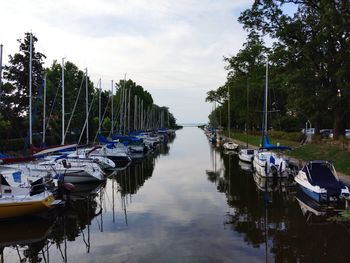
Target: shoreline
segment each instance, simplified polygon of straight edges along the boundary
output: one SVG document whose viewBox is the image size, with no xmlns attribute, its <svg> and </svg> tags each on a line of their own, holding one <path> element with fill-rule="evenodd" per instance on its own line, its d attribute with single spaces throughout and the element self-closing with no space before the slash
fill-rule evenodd
<svg viewBox="0 0 350 263">
<path fill-rule="evenodd" d="M 341 181 L 347 185 L 348 186 L 350 186 L 350 176 L 346 174 L 337 171 L 337 175 Z M 245 146 L 246 144 L 247 143 L 236 139 L 234 139 L 230 138 L 224 135 L 220 134 L 220 138 L 221 137 L 226 140 L 237 143 L 237 144 Z M 292 163 L 297 165 L 301 162 L 304 165 L 306 162 L 304 160 L 300 159 L 287 155 L 285 156 L 288 156 Z M 259 147 L 248 143 L 248 147 L 254 149 L 258 149 Z"/>
</svg>

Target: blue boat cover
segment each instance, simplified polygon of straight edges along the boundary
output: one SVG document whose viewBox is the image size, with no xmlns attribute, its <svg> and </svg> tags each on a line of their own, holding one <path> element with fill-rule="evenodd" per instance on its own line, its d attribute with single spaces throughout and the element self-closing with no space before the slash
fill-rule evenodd
<svg viewBox="0 0 350 263">
<path fill-rule="evenodd" d="M 263 135 L 262 140 L 262 147 L 260 147 L 260 149 L 275 150 L 291 150 L 291 148 L 287 146 L 279 146 L 271 144 L 270 145 L 269 139 L 267 135 Z"/>
<path fill-rule="evenodd" d="M 303 171 L 307 174 L 310 184 L 324 188 L 328 190 L 339 190 L 345 187 L 343 183 L 336 178 L 331 169 L 331 163 L 330 163 L 326 161 L 312 161 L 311 163 L 310 161 L 305 167 L 304 165 Z M 308 172 L 306 168 L 306 167 L 307 166 L 308 170 Z"/>
</svg>

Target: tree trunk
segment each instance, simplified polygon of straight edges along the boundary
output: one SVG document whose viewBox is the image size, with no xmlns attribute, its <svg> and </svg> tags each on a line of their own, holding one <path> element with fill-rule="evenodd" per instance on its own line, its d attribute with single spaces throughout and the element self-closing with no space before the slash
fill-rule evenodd
<svg viewBox="0 0 350 263">
<path fill-rule="evenodd" d="M 344 136 L 345 132 L 345 115 L 344 113 L 339 111 L 335 111 L 335 113 L 333 125 L 333 139 L 337 140 L 338 138 L 339 140 L 339 136 Z"/>
</svg>

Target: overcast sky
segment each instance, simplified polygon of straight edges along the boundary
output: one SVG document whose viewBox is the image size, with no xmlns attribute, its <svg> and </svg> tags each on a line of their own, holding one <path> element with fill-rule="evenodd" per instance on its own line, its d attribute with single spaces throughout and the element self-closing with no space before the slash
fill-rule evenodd
<svg viewBox="0 0 350 263">
<path fill-rule="evenodd" d="M 25 32 L 32 31 L 39 39 L 36 49 L 48 56 L 45 62 L 48 67 L 55 58 L 60 61 L 63 56 L 83 70 L 86 66 L 94 83 L 101 77 L 103 82 L 103 88 L 110 89 L 110 80 L 119 81 L 125 74 L 151 93 L 156 104 L 160 106 L 168 106 L 177 119 L 178 123 L 207 122 L 207 116 L 212 108 L 211 104 L 205 102 L 206 92 L 225 83 L 226 73 L 222 56 L 234 55 L 242 46 L 247 35 L 237 21 L 239 13 L 252 5 L 252 0 L 95 0 L 18 0 L 14 1 L 0 0 L 1 19 L 0 34 L 0 41 L 4 46 L 4 62 L 7 63 L 7 56 L 18 51 L 17 39 L 23 38 Z"/>
</svg>

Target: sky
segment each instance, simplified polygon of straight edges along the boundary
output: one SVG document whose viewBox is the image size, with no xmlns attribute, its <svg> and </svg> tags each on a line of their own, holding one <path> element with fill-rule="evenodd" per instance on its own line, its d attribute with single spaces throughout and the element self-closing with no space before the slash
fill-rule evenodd
<svg viewBox="0 0 350 263">
<path fill-rule="evenodd" d="M 227 73 L 224 68 L 223 56 L 232 56 L 241 49 L 247 34 L 237 20 L 240 13 L 251 6 L 253 0 L 93 0 L 0 0 L 0 5 L 2 26 L 0 26 L 0 43 L 4 45 L 3 52 L 3 64 L 7 63 L 8 55 L 19 51 L 17 39 L 23 39 L 25 32 L 33 32 L 39 40 L 36 45 L 36 50 L 46 55 L 45 66 L 50 66 L 54 60 L 60 61 L 64 57 L 75 64 L 81 69 L 87 68 L 92 81 L 97 84 L 99 78 L 102 78 L 102 88 L 110 89 L 111 80 L 118 81 L 126 76 L 142 86 L 152 94 L 155 104 L 168 107 L 179 123 L 207 122 L 212 105 L 205 102 L 206 92 L 217 88 L 225 83 Z"/>
</svg>

